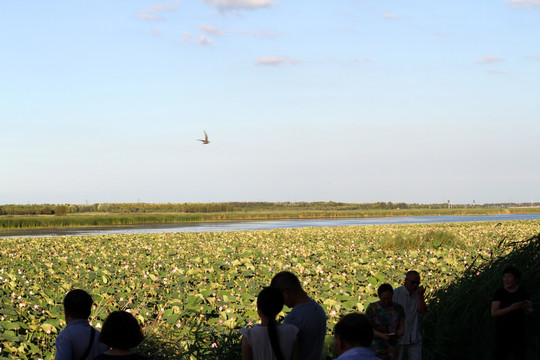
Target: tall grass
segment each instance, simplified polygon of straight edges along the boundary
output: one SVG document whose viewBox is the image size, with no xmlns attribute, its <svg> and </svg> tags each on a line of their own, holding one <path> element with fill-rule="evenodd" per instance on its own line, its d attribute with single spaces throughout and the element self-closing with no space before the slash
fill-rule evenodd
<svg viewBox="0 0 540 360">
<path fill-rule="evenodd" d="M 523 242 L 513 243 L 502 242 L 496 252 L 501 253 L 506 253 L 509 247 L 513 249 L 509 254 L 500 257 L 494 256 L 491 261 L 485 263 L 481 266 L 470 266 L 461 278 L 445 287 L 435 292 L 429 305 L 429 309 L 422 322 L 424 345 L 424 358 L 429 360 L 472 359 L 478 360 L 491 359 L 494 339 L 493 320 L 490 315 L 492 297 L 496 289 L 502 286 L 502 274 L 504 267 L 511 264 L 519 268 L 522 272 L 520 285 L 528 290 L 536 311 L 529 317 L 526 331 L 529 335 L 529 359 L 540 359 L 540 314 L 537 307 L 540 302 L 540 234 Z"/>
<path fill-rule="evenodd" d="M 485 215 L 505 213 L 520 213 L 521 209 L 501 209 L 469 208 L 467 209 L 423 209 L 373 210 L 289 210 L 237 212 L 191 213 L 124 213 L 84 214 L 78 213 L 61 216 L 57 215 L 24 216 L 6 215 L 0 216 L 0 229 L 44 228 L 99 226 L 115 226 L 119 225 L 154 224 L 240 220 L 300 219 L 333 218 L 378 217 L 405 216 L 448 215 Z M 410 238 L 403 241 L 411 241 Z M 448 239 L 440 239 L 448 242 Z"/>
</svg>

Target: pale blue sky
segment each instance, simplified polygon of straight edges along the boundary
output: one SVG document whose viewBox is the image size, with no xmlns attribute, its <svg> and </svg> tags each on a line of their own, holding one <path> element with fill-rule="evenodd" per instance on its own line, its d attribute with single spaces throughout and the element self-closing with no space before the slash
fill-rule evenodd
<svg viewBox="0 0 540 360">
<path fill-rule="evenodd" d="M 22 1 L 0 0 L 0 119 L 1 131 L 0 204 L 21 203 L 288 201 L 398 202 L 433 203 L 438 202 L 473 203 L 540 201 L 540 0 L 478 1 L 375 0 L 277 1 L 266 0 L 94 1 Z M 202 146 L 203 129 L 208 132 L 211 144 Z"/>
</svg>

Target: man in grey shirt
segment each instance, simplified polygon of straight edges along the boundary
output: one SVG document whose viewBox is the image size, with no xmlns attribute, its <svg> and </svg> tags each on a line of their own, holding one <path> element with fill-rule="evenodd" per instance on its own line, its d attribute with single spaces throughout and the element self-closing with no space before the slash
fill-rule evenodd
<svg viewBox="0 0 540 360">
<path fill-rule="evenodd" d="M 83 290 L 76 289 L 69 292 L 65 297 L 63 302 L 64 306 L 64 312 L 67 325 L 65 329 L 60 332 L 56 340 L 56 351 L 55 360 L 90 360 L 108 350 L 108 346 L 98 341 L 99 336 L 99 332 L 90 326 L 88 319 L 90 315 L 93 301 L 90 295 Z"/>
<path fill-rule="evenodd" d="M 287 271 L 283 271 L 275 275 L 271 282 L 271 286 L 279 288 L 283 292 L 285 305 L 292 309 L 284 319 L 284 324 L 291 324 L 295 326 L 299 329 L 298 336 L 298 359 L 307 360 L 320 360 L 321 358 L 326 332 L 326 323 L 327 317 L 325 312 L 319 304 L 308 296 L 301 286 L 299 279 L 293 274 Z"/>
</svg>

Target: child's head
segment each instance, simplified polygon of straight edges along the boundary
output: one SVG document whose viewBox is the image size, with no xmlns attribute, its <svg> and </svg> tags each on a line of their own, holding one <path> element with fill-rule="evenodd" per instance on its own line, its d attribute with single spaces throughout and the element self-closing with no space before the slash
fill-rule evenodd
<svg viewBox="0 0 540 360">
<path fill-rule="evenodd" d="M 275 287 L 266 287 L 258 294 L 257 301 L 257 307 L 260 312 L 265 316 L 271 319 L 275 319 L 276 315 L 283 309 L 284 302 L 284 298 L 283 294 L 281 290 Z"/>
<path fill-rule="evenodd" d="M 142 331 L 138 322 L 131 314 L 125 311 L 114 311 L 108 316 L 103 325 L 99 338 L 101 342 L 112 348 L 127 350 L 136 346 L 141 343 L 144 338 Z"/>
<path fill-rule="evenodd" d="M 86 291 L 79 289 L 69 291 L 64 298 L 63 302 L 65 313 L 74 319 L 87 319 L 90 315 L 93 302 L 92 298 Z"/>
</svg>

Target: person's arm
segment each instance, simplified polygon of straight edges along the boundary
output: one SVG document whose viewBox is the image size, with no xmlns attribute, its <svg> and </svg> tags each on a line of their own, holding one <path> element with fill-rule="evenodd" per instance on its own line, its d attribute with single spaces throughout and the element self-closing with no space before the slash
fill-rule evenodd
<svg viewBox="0 0 540 360">
<path fill-rule="evenodd" d="M 400 320 L 398 329 L 397 334 L 400 337 L 404 335 L 404 317 L 401 317 Z"/>
<path fill-rule="evenodd" d="M 425 302 L 424 296 L 425 292 L 425 288 L 423 286 L 419 286 L 417 290 L 418 296 L 418 307 L 417 307 L 419 315 L 424 315 L 427 311 L 427 306 Z"/>
<path fill-rule="evenodd" d="M 389 341 L 389 339 L 390 339 L 387 333 L 381 332 L 373 328 L 374 336 L 374 337 L 384 339 L 382 340 Z"/>
<path fill-rule="evenodd" d="M 532 314 L 533 310 L 533 304 L 531 300 L 526 300 L 524 305 L 523 308 L 525 314 L 527 315 Z"/>
<path fill-rule="evenodd" d="M 55 360 L 71 360 L 72 356 L 72 349 L 71 342 L 69 338 L 66 334 L 65 332 L 60 332 L 56 340 L 56 349 Z"/>
<path fill-rule="evenodd" d="M 500 317 L 505 315 L 509 313 L 510 312 L 521 309 L 526 302 L 527 301 L 522 301 L 514 303 L 513 304 L 509 306 L 504 308 L 500 308 L 501 302 L 502 301 L 493 301 L 492 303 L 491 312 L 491 316 L 494 317 Z"/>
<path fill-rule="evenodd" d="M 244 335 L 242 342 L 242 360 L 253 360 L 252 349 L 247 340 L 245 336 Z"/>
<path fill-rule="evenodd" d="M 298 343 L 296 339 L 293 344 L 292 360 L 298 360 Z"/>
<path fill-rule="evenodd" d="M 378 326 L 375 325 L 376 309 L 376 303 L 373 303 L 369 304 L 365 312 L 365 314 L 369 321 L 373 329 L 374 335 L 374 337 L 384 339 L 382 340 L 389 341 L 389 339 L 388 334 L 382 331 L 379 331 Z"/>
</svg>

